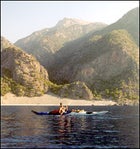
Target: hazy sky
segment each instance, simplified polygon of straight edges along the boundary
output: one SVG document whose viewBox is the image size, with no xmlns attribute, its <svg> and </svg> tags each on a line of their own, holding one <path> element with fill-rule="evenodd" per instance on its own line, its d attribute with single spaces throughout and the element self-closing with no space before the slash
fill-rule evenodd
<svg viewBox="0 0 140 149">
<path fill-rule="evenodd" d="M 75 18 L 87 21 L 94 22 L 102 22 L 107 24 L 111 24 L 115 22 L 119 19 L 126 13 L 130 10 L 136 7 L 139 7 L 139 1 L 18 1 L 1 1 L 1 34 L 10 41 L 14 42 L 18 40 L 29 35 L 35 31 L 55 26 L 58 21 L 63 19 L 64 17 L 71 18 Z"/>
</svg>

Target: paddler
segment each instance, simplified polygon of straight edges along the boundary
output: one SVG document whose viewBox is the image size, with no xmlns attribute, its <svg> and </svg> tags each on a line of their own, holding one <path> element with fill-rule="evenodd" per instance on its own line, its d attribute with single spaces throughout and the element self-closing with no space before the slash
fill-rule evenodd
<svg viewBox="0 0 140 149">
<path fill-rule="evenodd" d="M 63 106 L 61 102 L 60 105 L 58 109 L 54 110 L 49 112 L 49 114 L 57 115 L 60 114 L 61 115 L 67 112 L 68 110 L 68 106 Z"/>
<path fill-rule="evenodd" d="M 59 112 L 61 115 L 68 111 L 68 106 L 63 106 L 62 103 L 60 103 Z"/>
</svg>

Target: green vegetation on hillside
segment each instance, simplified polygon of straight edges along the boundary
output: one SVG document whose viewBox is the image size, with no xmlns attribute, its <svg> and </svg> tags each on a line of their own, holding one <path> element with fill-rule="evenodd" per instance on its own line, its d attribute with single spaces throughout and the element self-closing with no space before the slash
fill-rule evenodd
<svg viewBox="0 0 140 149">
<path fill-rule="evenodd" d="M 119 102 L 117 101 L 122 101 L 123 103 L 123 99 L 125 101 L 127 99 L 132 100 L 134 102 L 138 102 L 139 96 L 138 89 L 139 91 L 138 80 L 138 76 L 137 76 L 133 77 L 132 75 L 134 75 L 130 72 L 123 72 L 122 74 L 112 78 L 111 80 L 111 78 L 108 80 L 95 80 L 92 87 L 93 93 L 94 95 L 98 97 L 99 95 L 103 98 L 109 98 L 113 100 Z M 132 77 L 135 79 L 133 81 Z M 124 76 L 125 74 L 125 78 Z"/>
<path fill-rule="evenodd" d="M 26 94 L 26 88 L 13 80 L 14 79 L 5 76 L 3 77 L 1 77 L 1 95 L 3 96 L 8 93 L 10 92 L 18 96 L 26 96 L 27 95 L 28 97 L 28 94 Z"/>
</svg>

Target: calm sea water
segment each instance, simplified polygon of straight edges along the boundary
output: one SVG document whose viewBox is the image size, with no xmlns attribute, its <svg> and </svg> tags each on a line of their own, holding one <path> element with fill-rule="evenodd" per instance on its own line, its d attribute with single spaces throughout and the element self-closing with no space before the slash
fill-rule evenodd
<svg viewBox="0 0 140 149">
<path fill-rule="evenodd" d="M 98 106 L 68 107 L 71 108 L 77 108 L 84 109 L 88 111 L 101 111 L 108 110 L 109 112 L 104 115 L 100 116 L 67 116 L 69 115 L 61 116 L 40 116 L 36 115 L 31 112 L 32 109 L 39 111 L 49 111 L 57 108 L 56 107 L 32 106 L 1 106 L 1 148 L 16 148 L 20 147 L 21 148 L 67 148 L 65 149 L 74 148 L 108 148 L 106 149 L 113 148 L 139 148 L 139 112 L 138 107 L 126 106 Z"/>
</svg>

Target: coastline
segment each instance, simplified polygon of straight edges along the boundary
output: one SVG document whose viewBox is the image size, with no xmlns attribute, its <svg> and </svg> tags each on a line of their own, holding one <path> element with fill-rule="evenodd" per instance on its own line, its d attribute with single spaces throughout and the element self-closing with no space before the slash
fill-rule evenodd
<svg viewBox="0 0 140 149">
<path fill-rule="evenodd" d="M 117 103 L 113 101 L 109 100 L 104 100 L 106 99 L 100 100 L 92 100 L 78 99 L 62 98 L 60 97 L 49 93 L 39 97 L 18 97 L 11 93 L 9 93 L 4 96 L 1 96 L 1 106 L 32 106 L 58 106 L 61 101 L 64 105 L 73 106 L 93 106 L 91 105 L 98 106 L 108 106 L 117 105 Z"/>
</svg>

